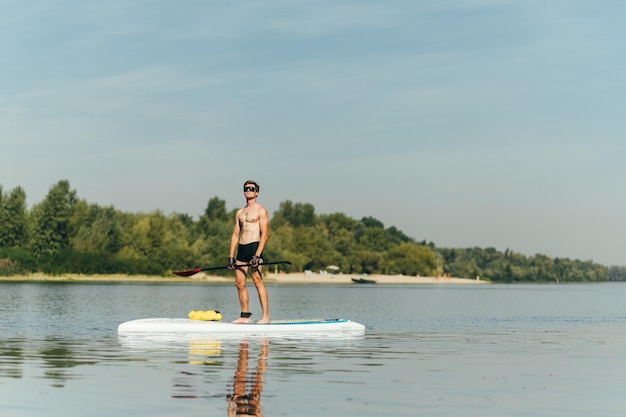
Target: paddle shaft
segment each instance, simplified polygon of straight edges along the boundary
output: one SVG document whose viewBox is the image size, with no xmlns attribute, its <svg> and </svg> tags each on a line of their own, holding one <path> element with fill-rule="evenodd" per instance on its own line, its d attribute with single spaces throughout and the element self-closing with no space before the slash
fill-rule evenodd
<svg viewBox="0 0 626 417">
<path fill-rule="evenodd" d="M 221 266 L 205 268 L 196 268 L 191 270 L 183 271 L 173 271 L 173 273 L 177 275 L 186 277 L 191 276 L 197 273 L 205 271 L 211 271 L 215 270 L 228 269 L 228 265 L 224 266 Z M 271 265 L 284 264 L 291 265 L 291 262 L 287 261 L 277 261 L 273 262 L 264 262 L 259 264 L 259 266 L 266 265 Z M 247 263 L 245 264 L 236 264 L 236 267 L 249 266 L 251 264 Z"/>
</svg>

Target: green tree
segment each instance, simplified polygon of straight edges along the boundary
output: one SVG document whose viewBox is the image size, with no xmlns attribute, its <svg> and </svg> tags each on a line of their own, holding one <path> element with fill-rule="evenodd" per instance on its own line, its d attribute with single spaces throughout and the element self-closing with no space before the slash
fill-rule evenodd
<svg viewBox="0 0 626 417">
<path fill-rule="evenodd" d="M 75 212 L 72 223 L 75 223 L 76 234 L 72 239 L 72 246 L 74 250 L 85 252 L 98 252 L 113 255 L 118 253 L 122 246 L 122 220 L 123 214 L 112 207 L 101 207 L 95 204 L 87 206 L 83 201 L 77 203 Z"/>
<path fill-rule="evenodd" d="M 70 222 L 77 199 L 75 190 L 71 190 L 68 180 L 62 180 L 50 188 L 50 189 L 44 200 L 40 203 L 35 205 L 32 210 L 32 233 L 30 233 L 32 251 L 36 254 L 51 254 L 66 248 L 70 245 L 70 241 L 72 234 L 71 226 Z"/>
<path fill-rule="evenodd" d="M 414 239 L 412 239 L 399 230 L 394 226 L 385 229 L 386 236 L 387 235 L 390 242 L 395 245 L 396 244 L 411 242 L 414 242 Z"/>
<path fill-rule="evenodd" d="M 357 222 L 342 213 L 334 213 L 329 215 L 322 215 L 318 216 L 318 226 L 323 229 L 324 234 L 336 251 L 344 257 L 343 261 L 337 263 L 342 263 L 349 264 L 345 258 L 356 248 L 356 240 L 354 231 L 357 225 Z"/>
<path fill-rule="evenodd" d="M 368 227 L 365 231 L 360 238 L 358 242 L 360 246 L 368 250 L 382 252 L 383 252 L 392 246 L 388 236 L 383 229 L 376 227 Z"/>
<path fill-rule="evenodd" d="M 6 196 L 3 190 L 3 187 L 0 183 L 0 249 L 5 245 L 4 240 L 5 242 L 5 237 L 3 233 L 4 228 L 7 223 L 8 217 L 6 213 L 6 204 L 5 202 Z"/>
<path fill-rule="evenodd" d="M 17 247 L 24 246 L 27 242 L 27 222 L 26 199 L 26 195 L 24 191 L 21 187 L 14 188 L 8 195 L 4 195 L 0 185 L 0 248 L 5 247 Z"/>
<path fill-rule="evenodd" d="M 308 262 L 304 265 L 305 269 L 318 270 L 322 270 L 327 266 L 337 262 L 337 258 L 334 250 L 327 238 L 321 231 L 323 229 L 316 227 L 303 226 L 297 227 L 294 232 L 295 244 L 298 251 L 308 259 Z"/>
<path fill-rule="evenodd" d="M 293 264 L 288 270 L 299 271 L 303 271 L 306 269 L 305 265 L 309 262 L 309 258 L 298 249 L 296 241 L 296 230 L 286 223 L 274 228 L 273 223 L 270 226 L 269 240 L 264 251 L 264 257 L 267 261 L 288 260 Z M 284 265 L 278 268 L 285 269 Z"/>
<path fill-rule="evenodd" d="M 341 230 L 354 231 L 357 223 L 357 221 L 349 217 L 343 213 L 332 213 L 327 215 L 323 214 L 318 216 L 318 221 L 326 225 L 328 229 L 331 234 L 337 231 Z"/>
<path fill-rule="evenodd" d="M 228 214 L 226 208 L 226 202 L 218 197 L 214 197 L 209 200 L 206 210 L 205 208 L 205 214 L 208 219 L 212 221 L 218 220 L 221 221 L 229 221 Z"/>
<path fill-rule="evenodd" d="M 349 273 L 365 273 L 370 274 L 382 271 L 384 260 L 383 255 L 379 252 L 362 249 L 354 251 L 348 258 L 349 268 Z"/>
<path fill-rule="evenodd" d="M 295 204 L 289 200 L 287 200 L 280 203 L 278 211 L 275 212 L 273 216 L 274 226 L 279 226 L 285 223 L 285 222 L 295 227 L 300 226 L 314 226 L 316 219 L 314 206 L 308 203 L 297 203 Z"/>
<path fill-rule="evenodd" d="M 366 227 L 371 228 L 375 228 L 384 229 L 384 223 L 379 220 L 369 216 L 361 218 L 361 221 Z"/>
<path fill-rule="evenodd" d="M 216 221 L 209 221 L 205 226 L 204 234 L 198 239 L 198 245 L 202 245 L 202 249 L 199 253 L 204 263 L 211 265 L 227 263 L 230 246 L 230 242 L 234 225 L 229 221 L 214 220 Z M 234 221 L 234 214 L 233 216 L 233 223 Z"/>
<path fill-rule="evenodd" d="M 387 274 L 399 274 L 415 276 L 417 275 L 428 276 L 434 276 L 438 267 L 435 253 L 429 246 L 421 246 L 411 243 L 402 243 L 388 250 L 385 257 L 387 265 Z"/>
<path fill-rule="evenodd" d="M 228 261 L 228 255 L 235 216 L 237 209 L 228 212 L 226 208 L 226 202 L 216 197 L 212 197 L 209 201 L 204 213 L 193 227 L 187 227 L 190 231 L 188 240 L 192 242 L 190 248 L 194 256 L 194 261 L 209 265 L 224 264 Z M 229 271 L 221 271 L 225 274 L 229 274 Z"/>
</svg>

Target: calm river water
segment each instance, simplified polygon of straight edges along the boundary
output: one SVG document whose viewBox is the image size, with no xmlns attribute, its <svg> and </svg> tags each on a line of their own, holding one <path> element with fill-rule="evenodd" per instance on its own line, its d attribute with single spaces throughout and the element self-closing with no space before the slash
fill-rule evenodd
<svg viewBox="0 0 626 417">
<path fill-rule="evenodd" d="M 406 286 L 354 285 L 269 286 L 272 318 L 348 318 L 366 325 L 366 336 L 348 339 L 211 338 L 147 340 L 117 338 L 117 325 L 130 319 L 149 317 L 184 317 L 193 309 L 218 309 L 230 320 L 239 315 L 235 286 L 187 282 L 167 284 L 110 283 L 30 283 L 0 282 L 0 414 L 9 417 L 94 416 L 223 416 L 244 415 L 283 416 L 595 416 L 626 416 L 626 284 L 562 285 L 448 285 Z M 260 316 L 256 294 L 250 287 L 253 316 Z"/>
</svg>

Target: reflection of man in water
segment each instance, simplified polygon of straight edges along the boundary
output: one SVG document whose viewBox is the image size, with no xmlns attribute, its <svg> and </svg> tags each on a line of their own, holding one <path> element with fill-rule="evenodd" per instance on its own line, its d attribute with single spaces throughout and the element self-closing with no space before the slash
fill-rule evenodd
<svg viewBox="0 0 626 417">
<path fill-rule="evenodd" d="M 238 364 L 237 369 L 234 375 L 233 394 L 227 395 L 229 417 L 238 416 L 255 416 L 262 417 L 260 401 L 260 396 L 262 389 L 263 379 L 263 375 L 267 367 L 268 345 L 267 340 L 263 340 L 261 346 L 261 352 L 258 357 L 256 371 L 252 373 L 248 374 L 248 343 L 244 341 L 240 345 Z"/>
</svg>

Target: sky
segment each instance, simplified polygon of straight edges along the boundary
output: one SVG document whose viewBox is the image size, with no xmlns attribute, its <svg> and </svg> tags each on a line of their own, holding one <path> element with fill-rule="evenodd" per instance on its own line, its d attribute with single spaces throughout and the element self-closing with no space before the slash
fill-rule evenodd
<svg viewBox="0 0 626 417">
<path fill-rule="evenodd" d="M 29 207 L 43 200 L 52 185 L 66 179 L 82 200 L 131 212 L 185 213 L 200 217 L 212 196 L 223 199 L 229 210 L 245 205 L 241 185 L 252 178 L 262 186 L 258 201 L 272 214 L 283 201 L 312 204 L 317 214 L 343 213 L 356 219 L 371 216 L 413 238 L 447 248 L 490 247 L 524 254 L 590 260 L 607 265 L 626 265 L 626 195 L 624 191 L 626 143 L 626 2 L 619 0 L 345 0 L 266 0 L 262 1 L 162 0 L 50 0 L 0 0 L 0 181 L 4 194 L 19 186 L 25 190 Z"/>
</svg>

